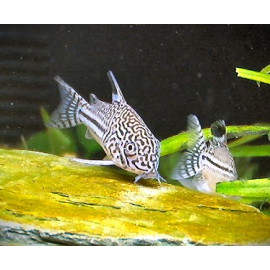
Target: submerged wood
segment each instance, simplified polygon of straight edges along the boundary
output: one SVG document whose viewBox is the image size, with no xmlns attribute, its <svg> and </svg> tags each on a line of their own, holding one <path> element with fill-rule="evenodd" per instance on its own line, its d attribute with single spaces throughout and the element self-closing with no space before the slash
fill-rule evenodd
<svg viewBox="0 0 270 270">
<path fill-rule="evenodd" d="M 137 184 L 133 184 L 134 176 L 127 175 L 123 170 L 113 167 L 103 167 L 79 165 L 64 158 L 51 155 L 27 151 L 13 150 L 0 150 L 0 244 L 5 245 L 110 245 L 263 245 L 270 244 L 270 217 L 264 215 L 255 208 L 221 197 L 203 194 L 180 187 L 164 183 L 160 184 L 154 180 L 142 180 Z"/>
</svg>

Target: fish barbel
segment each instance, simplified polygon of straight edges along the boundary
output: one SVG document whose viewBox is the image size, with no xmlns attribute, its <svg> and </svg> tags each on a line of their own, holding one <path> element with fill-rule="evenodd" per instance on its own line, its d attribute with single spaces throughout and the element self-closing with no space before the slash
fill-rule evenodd
<svg viewBox="0 0 270 270">
<path fill-rule="evenodd" d="M 109 160 L 104 160 L 96 161 L 75 159 L 73 160 L 92 165 L 115 165 L 123 169 L 136 174 L 135 183 L 142 178 L 156 178 L 159 182 L 164 179 L 159 175 L 158 171 L 160 152 L 160 143 L 151 132 L 142 119 L 131 106 L 127 104 L 118 84 L 112 72 L 109 70 L 107 74 L 112 87 L 112 103 L 104 102 L 98 99 L 96 95 L 91 94 L 89 103 L 83 98 L 70 86 L 62 80 L 59 76 L 54 77 L 58 84 L 61 97 L 61 102 L 57 109 L 53 112 L 48 126 L 56 128 L 68 128 L 83 124 L 88 128 L 85 135 L 88 139 L 93 138 L 102 146 Z"/>
</svg>

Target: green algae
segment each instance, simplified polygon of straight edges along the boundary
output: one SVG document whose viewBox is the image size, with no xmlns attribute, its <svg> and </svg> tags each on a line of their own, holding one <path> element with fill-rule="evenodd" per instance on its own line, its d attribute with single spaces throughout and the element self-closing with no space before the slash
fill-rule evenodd
<svg viewBox="0 0 270 270">
<path fill-rule="evenodd" d="M 270 244 L 270 218 L 260 213 L 256 208 L 220 197 L 203 194 L 177 186 L 166 184 L 160 184 L 153 180 L 144 180 L 137 184 L 133 184 L 134 178 L 126 174 L 122 170 L 112 167 L 82 166 L 68 160 L 67 158 L 27 151 L 11 150 L 0 150 L 0 227 L 0 236 L 3 242 L 7 241 L 5 231 L 10 229 L 8 236 L 13 235 L 17 230 L 32 239 L 34 234 L 47 234 L 43 241 L 58 241 L 62 243 L 81 244 L 151 244 L 155 245 L 174 244 L 180 245 L 193 243 L 207 245 L 233 245 Z M 20 237 L 13 240 L 17 243 Z"/>
</svg>

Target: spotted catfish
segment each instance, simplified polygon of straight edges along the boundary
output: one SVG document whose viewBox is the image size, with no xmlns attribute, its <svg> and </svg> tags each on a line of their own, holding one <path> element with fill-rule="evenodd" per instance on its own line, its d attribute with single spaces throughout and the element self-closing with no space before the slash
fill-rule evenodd
<svg viewBox="0 0 270 270">
<path fill-rule="evenodd" d="M 183 186 L 206 193 L 215 193 L 217 182 L 233 181 L 237 179 L 237 174 L 233 157 L 232 157 L 227 145 L 226 127 L 224 120 L 218 120 L 211 125 L 211 131 L 213 138 L 207 143 L 202 131 L 198 118 L 194 115 L 188 115 L 188 130 L 191 136 L 188 149 L 182 156 L 179 163 L 176 167 L 173 173 L 172 178 L 179 181 Z"/>
<path fill-rule="evenodd" d="M 86 138 L 90 139 L 93 138 L 102 146 L 109 160 L 93 161 L 76 160 L 92 165 L 115 165 L 123 169 L 133 173 L 138 174 L 135 179 L 136 182 L 143 178 L 156 178 L 159 182 L 164 179 L 159 175 L 158 171 L 160 152 L 160 143 L 151 132 L 142 119 L 131 106 L 128 105 L 112 72 L 109 70 L 107 74 L 112 87 L 112 104 L 98 100 L 97 95 L 91 94 L 89 103 L 83 98 L 70 86 L 57 76 L 55 79 L 58 83 L 61 97 L 61 103 L 52 116 L 48 126 L 58 128 L 68 128 L 83 124 L 87 127 Z"/>
</svg>

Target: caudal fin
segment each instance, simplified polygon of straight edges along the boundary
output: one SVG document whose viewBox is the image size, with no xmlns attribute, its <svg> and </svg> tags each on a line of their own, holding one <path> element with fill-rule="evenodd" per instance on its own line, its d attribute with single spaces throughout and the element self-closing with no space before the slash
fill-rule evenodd
<svg viewBox="0 0 270 270">
<path fill-rule="evenodd" d="M 206 147 L 206 142 L 203 134 L 201 128 L 198 118 L 194 115 L 189 115 L 187 121 L 187 125 L 188 131 L 190 135 L 190 138 L 187 151 L 182 155 L 179 162 L 173 172 L 172 178 L 177 180 L 189 178 L 194 176 L 201 172 L 201 164 L 202 154 Z"/>
<path fill-rule="evenodd" d="M 73 127 L 82 123 L 80 119 L 79 118 L 79 111 L 83 104 L 87 103 L 86 102 L 79 94 L 77 94 L 75 90 L 61 79 L 59 76 L 56 76 L 55 79 L 58 84 L 59 89 L 61 98 L 61 102 L 57 109 L 52 113 L 51 119 L 47 126 L 57 128 L 68 128 Z"/>
</svg>

